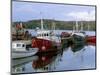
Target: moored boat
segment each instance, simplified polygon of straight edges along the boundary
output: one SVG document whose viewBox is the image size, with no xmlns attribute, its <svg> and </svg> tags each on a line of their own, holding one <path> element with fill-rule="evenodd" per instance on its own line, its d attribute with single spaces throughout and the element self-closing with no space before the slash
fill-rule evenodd
<svg viewBox="0 0 100 75">
<path fill-rule="evenodd" d="M 52 30 L 47 30 L 43 28 L 43 21 L 41 18 L 41 29 L 38 29 L 37 32 L 37 37 L 33 37 L 32 42 L 32 47 L 35 48 L 39 48 L 39 52 L 46 52 L 47 50 L 47 52 L 51 50 L 51 48 L 52 48 L 56 47 L 56 49 L 59 45 L 60 47 L 61 41 L 60 37 L 56 36 L 54 32 L 56 31 Z"/>
<path fill-rule="evenodd" d="M 30 56 L 34 55 L 38 52 L 38 48 L 33 48 L 29 47 L 29 46 L 31 42 L 32 41 L 13 41 L 12 44 L 12 57 L 13 59 L 17 58 L 21 58 Z"/>
<path fill-rule="evenodd" d="M 85 43 L 85 39 L 86 35 L 84 31 L 83 30 L 83 26 L 80 31 L 78 27 L 78 22 L 76 20 L 76 25 L 73 26 L 73 31 L 71 33 L 65 32 L 63 32 L 61 36 L 62 38 L 62 47 L 66 47 L 65 48 L 70 45 L 75 44 L 79 44 L 77 45 L 84 44 Z"/>
<path fill-rule="evenodd" d="M 79 32 L 77 33 L 75 32 L 71 37 L 73 44 L 84 44 L 85 42 L 85 35 L 84 34 Z"/>
<path fill-rule="evenodd" d="M 96 36 L 87 36 L 86 38 L 86 42 L 89 43 L 96 43 Z"/>
<path fill-rule="evenodd" d="M 71 35 L 73 43 L 76 44 L 84 44 L 85 43 L 85 39 L 86 35 L 84 31 L 83 30 L 83 26 L 81 26 L 81 30 L 80 31 L 78 27 L 79 27 L 77 20 L 76 22 L 75 29 L 75 31 L 73 28 L 73 31 Z"/>
</svg>

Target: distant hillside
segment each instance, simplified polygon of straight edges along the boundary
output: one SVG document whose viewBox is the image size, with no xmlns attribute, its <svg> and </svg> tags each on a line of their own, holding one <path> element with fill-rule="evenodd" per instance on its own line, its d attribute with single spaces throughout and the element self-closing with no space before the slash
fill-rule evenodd
<svg viewBox="0 0 100 75">
<path fill-rule="evenodd" d="M 73 29 L 73 25 L 75 25 L 75 21 L 61 21 L 46 19 L 43 20 L 44 24 L 44 28 L 47 29 L 51 29 L 54 21 L 55 25 L 56 30 L 57 29 L 64 30 L 72 30 Z M 89 27 L 89 30 L 96 30 L 96 26 L 95 21 L 80 21 L 78 22 L 79 26 L 79 30 L 82 23 L 84 27 L 83 26 L 84 30 L 88 30 L 88 27 Z M 40 19 L 36 20 L 31 20 L 26 22 L 22 22 L 26 29 L 36 29 L 36 27 L 39 27 L 40 29 Z M 14 26 L 17 24 L 21 22 L 13 22 L 13 26 Z M 88 26 L 88 25 L 89 25 L 89 26 Z"/>
</svg>

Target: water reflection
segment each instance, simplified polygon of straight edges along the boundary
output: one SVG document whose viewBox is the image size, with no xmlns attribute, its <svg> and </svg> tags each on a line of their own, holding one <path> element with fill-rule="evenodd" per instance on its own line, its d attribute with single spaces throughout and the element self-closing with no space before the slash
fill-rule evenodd
<svg viewBox="0 0 100 75">
<path fill-rule="evenodd" d="M 17 59 L 13 59 L 12 62 L 12 73 L 22 72 L 25 71 L 25 65 L 34 60 L 34 61 L 38 60 L 38 56 L 32 56 L 30 57 L 23 58 Z"/>
<path fill-rule="evenodd" d="M 33 68 L 37 69 L 38 68 L 42 68 L 46 69 L 43 67 L 51 63 L 54 59 L 53 59 L 56 55 L 55 56 L 51 55 L 43 55 L 39 56 L 39 59 L 35 61 L 34 60 L 32 64 Z"/>
<path fill-rule="evenodd" d="M 58 55 L 59 54 L 54 53 L 56 54 L 52 53 L 49 53 L 45 55 L 39 55 L 39 59 L 35 61 L 33 61 L 32 66 L 34 69 L 39 69 L 46 70 L 50 70 L 51 69 L 51 65 L 52 65 L 55 63 L 52 64 L 52 62 L 54 62 L 56 59 Z M 49 65 L 48 66 L 48 64 L 49 64 Z M 55 69 L 55 66 L 54 67 Z M 52 69 L 53 69 L 53 68 L 52 67 Z"/>
<path fill-rule="evenodd" d="M 34 60 L 34 61 L 38 59 L 38 56 L 33 56 L 24 58 L 17 59 L 13 59 L 12 62 L 12 67 L 21 66 L 19 65 L 25 64 L 33 60 Z"/>
<path fill-rule="evenodd" d="M 27 70 L 26 68 L 28 68 L 25 66 L 31 62 L 31 66 L 32 66 L 32 68 L 36 71 L 36 70 L 40 69 L 46 71 L 52 70 L 55 69 L 55 64 L 56 62 L 61 61 L 61 55 L 62 55 L 62 51 L 58 51 L 59 52 L 43 53 L 43 54 L 39 54 L 31 57 L 28 57 L 28 58 L 15 59 L 15 60 L 12 60 L 12 73 L 25 73 Z M 57 61 L 54 63 L 54 61 Z M 58 60 L 58 61 L 55 60 Z M 56 58 L 58 58 L 56 59 Z M 52 67 L 53 66 L 53 67 Z"/>
<path fill-rule="evenodd" d="M 22 73 L 37 72 L 42 72 L 55 71 L 70 70 L 82 69 L 95 68 L 95 46 L 90 44 L 84 45 L 86 44 L 82 45 L 80 45 L 72 44 L 74 45 L 66 46 L 66 48 L 62 50 L 60 50 L 57 52 L 52 52 L 40 54 L 36 55 L 31 57 L 25 58 L 14 60 L 12 60 L 12 73 Z"/>
<path fill-rule="evenodd" d="M 78 45 L 80 44 L 73 44 L 75 45 L 71 45 L 71 49 L 74 53 L 75 52 L 79 51 L 85 48 L 83 47 L 86 45 L 82 44 Z"/>
</svg>

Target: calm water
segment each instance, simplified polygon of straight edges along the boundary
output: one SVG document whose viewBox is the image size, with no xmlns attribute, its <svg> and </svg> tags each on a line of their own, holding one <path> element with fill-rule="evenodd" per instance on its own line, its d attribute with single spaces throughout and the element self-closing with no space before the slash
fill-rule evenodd
<svg viewBox="0 0 100 75">
<path fill-rule="evenodd" d="M 72 30 L 55 30 L 55 34 L 57 35 L 61 35 L 62 32 L 72 32 Z M 83 31 L 87 34 L 85 35 L 91 35 L 91 36 L 96 34 L 95 31 Z M 32 34 L 34 36 L 36 36 L 37 35 L 35 30 L 31 29 L 27 29 L 31 35 Z"/>
<path fill-rule="evenodd" d="M 13 60 L 12 61 L 12 72 L 15 73 L 27 73 L 34 72 L 32 73 L 37 72 L 42 72 L 55 71 L 72 70 L 87 69 L 94 69 L 95 67 L 95 54 L 96 50 L 95 49 L 95 45 L 84 45 L 76 46 L 78 45 L 74 46 L 76 45 L 72 46 L 67 47 L 67 46 L 63 49 L 56 53 L 50 53 L 39 55 L 35 55 L 31 57 L 21 59 Z"/>
</svg>

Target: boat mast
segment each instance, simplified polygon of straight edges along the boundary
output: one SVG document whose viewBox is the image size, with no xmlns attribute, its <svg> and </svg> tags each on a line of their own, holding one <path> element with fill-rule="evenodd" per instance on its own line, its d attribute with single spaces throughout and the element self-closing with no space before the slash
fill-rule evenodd
<svg viewBox="0 0 100 75">
<path fill-rule="evenodd" d="M 89 21 L 90 22 L 89 18 L 87 22 L 88 26 L 88 32 L 90 29 Z M 89 12 L 88 10 L 88 14 L 89 16 Z"/>
<path fill-rule="evenodd" d="M 81 20 L 81 31 L 83 31 L 83 22 Z"/>
<path fill-rule="evenodd" d="M 41 30 L 43 30 L 44 29 L 43 24 L 42 13 L 40 11 L 41 21 Z"/>
<path fill-rule="evenodd" d="M 78 33 L 78 21 L 76 21 L 76 30 Z"/>
<path fill-rule="evenodd" d="M 55 21 L 54 23 L 55 20 L 53 18 L 52 29 L 54 32 L 55 30 Z"/>
<path fill-rule="evenodd" d="M 75 30 L 75 25 L 73 25 L 73 33 Z"/>
<path fill-rule="evenodd" d="M 90 30 L 89 21 L 88 22 L 88 32 Z"/>
</svg>

